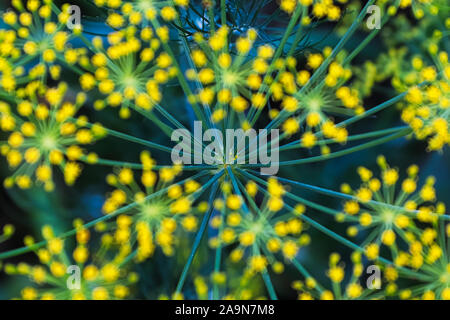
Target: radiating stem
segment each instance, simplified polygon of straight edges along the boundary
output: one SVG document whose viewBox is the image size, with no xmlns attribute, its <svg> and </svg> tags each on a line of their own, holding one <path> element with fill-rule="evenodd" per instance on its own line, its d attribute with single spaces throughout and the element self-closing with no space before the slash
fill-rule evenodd
<svg viewBox="0 0 450 320">
<path fill-rule="evenodd" d="M 278 299 L 269 274 L 267 268 L 264 268 L 263 272 L 262 270 L 262 277 L 271 300 L 276 300 Z M 257 253 L 260 254 L 260 250 L 257 244 L 254 244 L 254 248 Z"/>
<path fill-rule="evenodd" d="M 241 193 L 235 176 L 234 175 L 230 167 L 228 165 L 227 170 L 227 172 L 232 182 L 233 188 L 235 193 L 241 197 L 244 201 L 244 198 Z M 245 200 L 242 205 L 243 208 L 245 213 L 248 214 L 249 214 L 249 210 L 245 202 Z"/>
<path fill-rule="evenodd" d="M 310 274 L 297 259 L 292 259 L 291 262 L 294 266 L 305 278 L 305 279 L 312 278 L 313 278 Z M 317 282 L 316 286 L 319 292 L 321 293 L 324 291 L 323 287 L 319 284 Z"/>
<path fill-rule="evenodd" d="M 286 166 L 302 164 L 321 161 L 327 160 L 340 157 L 346 155 L 366 149 L 394 140 L 398 138 L 403 137 L 411 133 L 413 131 L 409 128 L 405 128 L 397 133 L 378 139 L 350 148 L 325 155 L 310 157 L 302 159 L 286 161 L 282 161 L 277 164 L 280 166 Z M 259 164 L 248 164 L 246 165 L 242 165 L 241 168 L 253 168 L 262 167 L 265 165 Z M 272 165 L 276 165 L 276 163 L 272 163 Z"/>
<path fill-rule="evenodd" d="M 217 181 L 223 174 L 223 170 L 222 170 L 214 176 L 207 184 L 208 186 L 214 183 L 214 184 L 211 190 L 209 201 L 209 208 L 203 219 L 199 230 L 196 235 L 195 240 L 190 253 L 188 260 L 185 265 L 176 288 L 176 293 L 180 293 L 182 289 L 187 276 L 188 272 L 197 252 L 209 221 L 214 207 L 213 205 L 218 187 L 218 183 Z"/>
<path fill-rule="evenodd" d="M 108 135 L 112 136 L 128 141 L 143 145 L 152 148 L 156 149 L 170 153 L 172 152 L 172 149 L 168 147 L 142 139 L 123 133 L 102 126 L 101 128 L 105 130 L 108 134 Z M 89 128 L 91 128 L 95 126 L 96 125 L 88 122 L 83 123 Z M 78 120 L 74 118 L 69 119 L 75 122 Z"/>
<path fill-rule="evenodd" d="M 398 127 L 380 130 L 349 136 L 346 141 L 355 141 L 375 137 L 381 136 L 394 133 L 405 129 L 408 126 L 401 126 L 403 127 Z M 279 147 L 278 151 L 288 150 L 302 147 L 301 145 L 302 139 L 291 142 L 285 145 Z M 327 145 L 333 143 L 338 143 L 333 139 L 325 139 L 317 142 L 316 145 Z"/>
</svg>

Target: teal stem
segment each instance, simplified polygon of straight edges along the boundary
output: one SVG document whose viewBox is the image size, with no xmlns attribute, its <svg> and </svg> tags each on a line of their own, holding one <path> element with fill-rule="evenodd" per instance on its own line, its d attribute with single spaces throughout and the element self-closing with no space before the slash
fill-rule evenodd
<svg viewBox="0 0 450 320">
<path fill-rule="evenodd" d="M 232 171 L 230 167 L 228 165 L 227 170 L 228 174 L 232 182 L 233 188 L 236 194 L 240 196 L 243 201 L 244 199 L 244 197 L 243 197 L 238 185 L 237 180 Z M 243 208 L 245 213 L 248 214 L 249 214 L 249 209 L 246 204 L 244 200 L 242 206 Z"/>
<path fill-rule="evenodd" d="M 342 193 L 327 189 L 299 182 L 288 179 L 277 177 L 277 180 L 295 185 L 300 187 L 306 189 L 313 191 L 330 196 L 338 197 L 338 198 L 350 200 L 355 200 L 359 201 L 358 197 L 351 195 Z M 409 210 L 403 207 L 401 207 L 387 203 L 383 203 L 378 201 L 372 200 L 363 203 L 376 206 L 382 206 L 393 209 L 397 210 L 401 210 L 410 213 L 416 214 L 420 212 L 419 210 Z M 440 219 L 446 220 L 450 220 L 450 215 L 445 214 L 431 213 L 436 216 Z M 254 174 L 258 174 L 258 171 L 248 170 Z"/>
<path fill-rule="evenodd" d="M 286 193 L 286 196 L 309 207 L 313 208 L 317 210 L 334 216 L 341 213 L 335 210 L 321 205 L 305 199 L 290 193 Z M 241 170 L 242 174 L 246 176 L 247 178 L 252 179 L 259 182 L 259 183 L 267 185 L 266 181 L 257 177 L 246 172 Z"/>
<path fill-rule="evenodd" d="M 273 300 L 278 300 L 276 293 L 269 275 L 267 269 L 265 269 L 262 273 L 262 277 L 264 281 L 266 288 L 269 294 L 270 299 Z"/>
<path fill-rule="evenodd" d="M 368 36 L 352 51 L 350 55 L 345 58 L 343 64 L 344 67 L 352 61 L 373 39 L 379 32 L 384 25 L 389 21 L 390 15 L 385 12 L 383 16 L 383 20 L 381 21 L 381 25 L 379 29 L 376 29 L 372 30 Z M 396 7 L 398 8 L 399 3 L 398 1 Z"/>
<path fill-rule="evenodd" d="M 176 288 L 176 293 L 180 293 L 182 289 L 186 279 L 189 270 L 191 266 L 196 254 L 199 247 L 209 221 L 211 217 L 214 206 L 213 207 L 213 203 L 218 188 L 218 184 L 217 180 L 223 175 L 223 170 L 222 170 L 214 176 L 207 184 L 208 186 L 205 185 L 206 189 L 209 185 L 214 184 L 211 190 L 209 201 L 209 208 L 203 219 L 199 230 L 196 235 L 195 240 L 190 253 L 188 260 L 185 265 Z"/>
<path fill-rule="evenodd" d="M 108 128 L 102 127 L 102 128 L 106 130 L 108 134 L 109 135 L 128 141 L 143 145 L 152 148 L 156 149 L 170 153 L 172 152 L 172 149 L 168 147 L 155 143 L 126 134 Z M 91 128 L 96 124 L 87 123 L 86 124 L 87 127 Z M 78 120 L 74 118 L 70 118 L 71 120 L 76 121 Z"/>
<path fill-rule="evenodd" d="M 291 262 L 296 269 L 306 278 L 304 279 L 313 278 L 310 274 L 298 260 L 294 259 L 292 259 Z M 323 293 L 324 290 L 322 286 L 318 283 L 317 284 L 317 288 L 320 293 Z"/>
<path fill-rule="evenodd" d="M 385 135 L 394 133 L 402 130 L 408 127 L 406 126 L 401 126 L 403 127 L 398 127 L 369 132 L 350 136 L 347 139 L 347 141 L 353 141 L 371 138 Z M 302 147 L 300 146 L 302 139 L 299 139 L 299 140 L 291 142 L 287 144 L 280 147 L 279 147 L 278 151 L 289 150 L 295 148 Z M 337 143 L 335 140 L 331 139 L 324 139 L 326 140 L 321 140 L 317 142 L 317 145 L 327 145 L 333 143 Z"/>
<path fill-rule="evenodd" d="M 378 139 L 353 147 L 343 150 L 325 155 L 305 158 L 296 160 L 284 161 L 278 163 L 279 166 L 286 166 L 302 164 L 321 161 L 332 159 L 373 147 L 396 139 L 408 135 L 413 131 L 409 128 L 405 128 L 397 133 Z M 259 168 L 265 165 L 259 164 L 248 164 L 246 165 L 242 165 L 241 168 Z"/>
<path fill-rule="evenodd" d="M 174 129 L 163 122 L 154 114 L 153 113 L 134 106 L 135 105 L 130 105 L 133 109 L 134 110 L 157 125 L 168 137 L 171 137 L 172 133 Z"/>
<path fill-rule="evenodd" d="M 271 300 L 278 300 L 276 293 L 269 274 L 267 268 L 265 268 L 262 272 L 262 277 Z M 255 243 L 254 248 L 258 254 L 260 254 L 260 250 L 257 244 L 256 245 Z"/>
</svg>

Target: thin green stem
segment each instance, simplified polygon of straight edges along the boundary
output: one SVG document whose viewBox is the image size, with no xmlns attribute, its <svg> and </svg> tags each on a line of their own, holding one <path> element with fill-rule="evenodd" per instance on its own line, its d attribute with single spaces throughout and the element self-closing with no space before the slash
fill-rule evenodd
<svg viewBox="0 0 450 320">
<path fill-rule="evenodd" d="M 97 158 L 95 162 L 90 162 L 86 156 L 82 156 L 80 160 L 89 164 L 102 165 L 109 166 L 126 168 L 139 170 L 143 170 L 144 166 L 140 163 L 136 163 L 121 161 Z M 205 170 L 212 170 L 217 168 L 215 166 L 207 165 L 191 165 L 189 166 L 183 166 L 182 169 L 186 171 Z M 154 165 L 151 169 L 157 170 L 174 167 L 172 165 Z"/>
<path fill-rule="evenodd" d="M 346 141 L 354 141 L 366 139 L 385 135 L 394 133 L 405 129 L 408 126 L 402 126 L 398 127 L 380 130 L 349 136 Z M 278 151 L 288 150 L 302 147 L 301 145 L 302 139 L 291 142 L 285 145 L 279 147 Z M 338 143 L 334 139 L 325 139 L 317 142 L 316 145 L 329 145 L 327 144 Z"/>
<path fill-rule="evenodd" d="M 213 203 L 218 188 L 218 184 L 217 180 L 223 175 L 223 170 L 222 170 L 214 176 L 207 184 L 208 186 L 214 183 L 210 194 L 209 203 L 209 208 L 203 219 L 199 230 L 196 235 L 195 240 L 193 245 L 188 259 L 184 267 L 178 283 L 176 289 L 176 293 L 180 293 L 182 289 L 186 279 L 189 270 L 191 266 L 196 254 L 199 247 L 207 226 L 214 208 Z"/>
<path fill-rule="evenodd" d="M 162 41 L 163 46 L 165 51 L 169 54 L 172 59 L 173 64 L 177 71 L 177 78 L 183 90 L 188 97 L 194 96 L 182 72 L 175 56 L 170 46 L 164 41 Z M 190 105 L 192 105 L 194 112 L 199 120 L 206 124 L 207 123 L 205 118 L 204 115 L 199 108 L 198 103 L 194 102 Z M 160 26 L 159 22 L 155 19 L 152 20 L 153 27 L 157 30 L 161 27 Z"/>
<path fill-rule="evenodd" d="M 237 180 L 232 171 L 230 167 L 228 165 L 227 170 L 228 176 L 229 176 L 232 182 L 232 185 L 235 193 L 241 197 L 243 199 L 244 199 L 238 185 Z M 243 202 L 242 206 L 246 214 L 249 214 L 249 210 L 245 202 Z"/>
<path fill-rule="evenodd" d="M 105 130 L 108 134 L 108 135 L 128 141 L 143 145 L 152 148 L 156 149 L 170 153 L 172 152 L 172 149 L 168 147 L 142 139 L 123 133 L 117 131 L 112 129 L 107 128 L 102 126 L 101 128 Z M 88 122 L 83 123 L 89 128 L 91 128 L 95 126 L 96 125 Z M 70 120 L 74 121 L 78 120 L 74 118 L 70 118 Z"/>
<path fill-rule="evenodd" d="M 297 259 L 292 259 L 291 262 L 296 269 L 306 278 L 304 279 L 313 278 L 310 274 Z M 316 287 L 320 293 L 323 293 L 324 289 L 323 288 L 320 284 L 317 283 Z"/>
<path fill-rule="evenodd" d="M 327 189 L 303 183 L 288 179 L 277 177 L 279 181 L 287 183 L 309 190 L 313 191 L 330 196 L 348 200 L 355 200 L 360 201 L 358 197 L 351 195 L 342 193 Z M 410 213 L 417 214 L 421 211 L 418 210 L 410 210 L 404 207 L 401 207 L 394 205 L 373 200 L 369 200 L 364 204 L 379 206 L 385 206 L 385 207 Z M 450 220 L 450 215 L 434 213 L 429 213 L 434 215 L 440 219 L 446 220 Z M 257 174 L 259 172 L 251 170 L 247 171 Z"/>
<path fill-rule="evenodd" d="M 405 128 L 397 133 L 378 139 L 350 148 L 325 155 L 310 157 L 302 159 L 286 161 L 279 162 L 278 165 L 281 166 L 286 166 L 302 164 L 321 161 L 332 159 L 370 148 L 405 136 L 411 133 L 413 131 L 409 128 Z M 246 165 L 242 165 L 241 168 L 253 168 L 265 166 L 261 164 L 248 164 Z M 272 165 L 276 165 L 277 163 L 272 163 Z"/>
</svg>

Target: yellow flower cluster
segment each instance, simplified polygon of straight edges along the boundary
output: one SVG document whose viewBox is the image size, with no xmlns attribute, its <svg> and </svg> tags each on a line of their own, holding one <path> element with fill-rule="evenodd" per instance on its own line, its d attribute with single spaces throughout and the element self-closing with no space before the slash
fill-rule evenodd
<svg viewBox="0 0 450 320">
<path fill-rule="evenodd" d="M 274 178 L 270 178 L 268 184 L 268 194 L 263 201 L 264 207 L 258 211 L 243 209 L 244 203 L 242 197 L 235 194 L 231 194 L 228 182 L 223 182 L 222 189 L 227 196 L 224 202 L 216 200 L 214 204 L 216 210 L 222 212 L 222 216 L 215 216 L 211 222 L 211 226 L 219 230 L 218 237 L 211 239 L 210 245 L 214 247 L 221 246 L 229 246 L 233 245 L 234 249 L 230 253 L 231 262 L 238 263 L 248 254 L 248 271 L 252 273 L 263 272 L 270 263 L 274 272 L 281 274 L 284 270 L 284 264 L 276 256 L 280 253 L 288 263 L 296 257 L 301 247 L 306 246 L 309 242 L 309 236 L 304 233 L 304 223 L 296 216 L 286 220 L 277 219 L 277 215 L 283 208 L 282 196 L 285 191 L 282 185 Z M 253 199 L 249 199 L 250 205 L 254 207 L 254 199 L 258 193 L 258 187 L 252 180 L 245 187 Z M 304 208 L 300 204 L 296 210 L 295 215 L 303 214 Z"/>
<path fill-rule="evenodd" d="M 15 184 L 22 189 L 29 189 L 33 184 L 33 180 L 44 185 L 46 190 L 50 192 L 54 188 L 52 167 L 59 167 L 63 171 L 65 180 L 68 185 L 72 185 L 81 173 L 81 165 L 77 162 L 82 161 L 95 164 L 97 157 L 95 153 L 86 153 L 81 146 L 91 144 L 106 134 L 100 123 L 86 128 L 87 119 L 84 115 L 75 118 L 80 108 L 85 102 L 86 98 L 84 94 L 78 94 L 73 102 L 65 100 L 67 85 L 61 82 L 57 88 L 47 88 L 39 82 L 32 82 L 23 90 L 17 91 L 17 100 L 15 104 L 11 105 L 5 102 L 0 102 L 0 130 L 10 133 L 6 144 L 2 144 L 0 148 L 1 152 L 6 158 L 10 167 L 14 170 L 14 174 L 4 181 L 5 187 L 11 187 Z"/>
<path fill-rule="evenodd" d="M 108 8 L 111 12 L 106 20 L 113 28 L 119 28 L 123 26 L 127 23 L 134 25 L 139 25 L 155 19 L 159 16 L 166 21 L 172 21 L 178 17 L 177 8 L 186 8 L 189 4 L 190 0 L 175 0 L 171 1 L 159 0 L 138 0 L 133 2 L 129 2 L 120 0 L 94 0 L 95 6 Z"/>
<path fill-rule="evenodd" d="M 364 267 L 362 256 L 360 252 L 354 252 L 351 256 L 351 276 L 349 281 L 344 281 L 345 275 L 345 263 L 341 260 L 341 256 L 337 253 L 332 253 L 329 258 L 329 268 L 326 273 L 327 277 L 331 280 L 332 285 L 332 289 L 323 288 L 316 279 L 309 277 L 304 281 L 297 280 L 292 283 L 292 288 L 298 292 L 298 300 L 311 300 L 315 299 L 328 300 L 332 300 L 336 299 L 341 300 L 346 300 L 371 299 L 373 295 L 376 291 L 367 287 L 364 277 L 365 265 Z M 371 285 L 377 287 L 381 285 L 381 279 L 376 279 Z"/>
<path fill-rule="evenodd" d="M 123 250 L 113 254 L 108 234 L 104 234 L 99 249 L 90 248 L 89 242 L 90 238 L 90 231 L 81 227 L 82 221 L 76 220 L 74 224 L 77 229 L 76 238 L 76 246 L 71 255 L 67 252 L 65 241 L 54 236 L 54 232 L 50 226 L 43 226 L 42 231 L 43 236 L 48 242 L 47 246 L 36 251 L 40 264 L 36 265 L 29 265 L 28 263 L 10 264 L 5 264 L 5 272 L 10 275 L 23 276 L 28 276 L 35 285 L 23 288 L 21 292 L 21 298 L 25 300 L 63 300 L 67 299 L 78 300 L 89 300 L 126 299 L 130 294 L 130 288 L 138 279 L 137 274 L 128 272 L 120 265 L 129 252 Z M 33 240 L 26 237 L 26 244 L 31 245 Z"/>
<path fill-rule="evenodd" d="M 303 7 L 307 8 L 311 7 L 312 15 L 314 18 L 321 19 L 327 19 L 331 21 L 337 21 L 341 16 L 341 11 L 340 7 L 335 4 L 333 0 L 280 0 L 280 8 L 287 13 L 291 14 L 297 9 L 295 8 Z M 311 21 L 311 17 L 305 16 L 302 22 L 305 24 L 309 24 Z M 347 2 L 347 0 L 340 0 L 337 2 L 343 3 Z"/>
<path fill-rule="evenodd" d="M 97 110 L 101 110 L 107 105 L 114 107 L 120 107 L 120 117 L 125 118 L 130 117 L 130 109 L 139 110 L 151 110 L 157 104 L 161 102 L 163 94 L 160 87 L 177 74 L 177 70 L 173 65 L 173 59 L 166 53 L 160 50 L 161 42 L 155 35 L 154 29 L 148 27 L 144 28 L 138 32 L 137 27 L 131 26 L 123 30 L 108 34 L 108 47 L 104 48 L 103 38 L 96 37 L 92 40 L 93 54 L 90 58 L 86 54 L 78 55 L 77 60 L 81 67 L 88 71 L 80 75 L 80 83 L 83 90 L 87 92 L 95 88 L 102 94 L 106 96 L 106 100 L 96 100 L 94 106 Z"/>
<path fill-rule="evenodd" d="M 56 14 L 51 1 L 45 1 L 42 3 L 39 1 L 28 1 L 26 7 L 22 5 L 21 1 L 13 1 L 13 5 L 17 11 L 10 10 L 3 14 L 3 22 L 9 26 L 9 30 L 1 29 L 0 42 L 1 57 L 10 57 L 16 60 L 21 57 L 28 61 L 38 58 L 39 63 L 35 64 L 31 70 L 25 76 L 23 67 L 14 68 L 14 74 L 4 79 L 3 88 L 7 91 L 14 90 L 16 81 L 21 81 L 23 76 L 32 79 L 44 79 L 47 73 L 55 80 L 59 80 L 61 73 L 61 69 L 60 62 L 64 60 L 63 56 L 68 42 L 74 37 L 74 33 L 63 30 L 69 17 L 65 6 L 59 14 Z"/>
<path fill-rule="evenodd" d="M 256 30 L 250 29 L 245 36 L 238 38 L 234 44 L 228 43 L 229 33 L 228 27 L 221 27 L 207 40 L 200 34 L 195 34 L 194 38 L 198 46 L 190 53 L 194 66 L 186 71 L 186 77 L 199 85 L 198 93 L 195 98 L 199 102 L 212 108 L 212 120 L 217 123 L 227 118 L 228 113 L 238 113 L 241 125 L 246 127 L 246 121 L 242 119 L 246 110 L 251 106 L 257 108 L 263 108 L 267 101 L 266 97 L 262 92 L 265 85 L 263 81 L 274 53 L 274 49 L 268 44 L 255 49 L 257 53 L 257 58 L 250 58 L 248 55 L 253 48 L 253 44 L 257 36 Z M 233 58 L 231 50 L 236 50 L 237 54 Z"/>
<path fill-rule="evenodd" d="M 200 184 L 194 180 L 188 180 L 181 184 L 173 183 L 176 176 L 180 175 L 182 170 L 179 166 L 163 168 L 158 172 L 152 171 L 155 163 L 148 152 L 142 152 L 141 159 L 143 170 L 140 180 L 136 180 L 133 171 L 128 168 L 122 168 L 115 174 L 110 174 L 107 178 L 107 182 L 115 188 L 108 197 L 103 206 L 104 214 L 110 214 L 122 208 L 127 209 L 117 218 L 114 239 L 116 244 L 121 245 L 137 243 L 137 261 L 143 261 L 152 256 L 157 246 L 161 248 L 164 253 L 169 256 L 173 255 L 175 245 L 182 235 L 177 227 L 181 227 L 188 232 L 193 232 L 197 230 L 198 224 L 197 215 L 202 214 L 208 209 L 206 203 L 200 202 L 195 208 L 192 204 L 194 195 L 201 190 Z"/>
<path fill-rule="evenodd" d="M 418 187 L 418 176 L 419 168 L 414 164 L 407 169 L 407 176 L 398 188 L 400 178 L 398 170 L 390 167 L 383 156 L 379 156 L 377 160 L 381 170 L 381 178 L 374 177 L 372 171 L 362 166 L 357 170 L 362 182 L 358 190 L 352 190 L 348 183 L 341 186 L 343 193 L 351 195 L 353 199 L 346 201 L 343 206 L 344 214 L 337 217 L 338 220 L 352 222 L 352 226 L 347 229 L 348 235 L 354 237 L 364 230 L 373 230 L 372 244 L 367 247 L 366 253 L 369 259 L 378 259 L 378 246 L 382 244 L 395 250 L 403 243 L 408 242 L 407 231 L 418 223 L 435 222 L 439 214 L 443 214 L 446 210 L 442 203 L 436 203 L 436 193 L 433 186 L 435 181 L 434 177 L 428 177 L 423 187 Z"/>
<path fill-rule="evenodd" d="M 306 69 L 298 69 L 298 63 L 295 58 L 279 59 L 276 64 L 276 69 L 280 70 L 278 81 L 271 83 L 272 99 L 281 103 L 281 111 L 274 108 L 268 113 L 271 118 L 276 119 L 284 114 L 290 116 L 283 122 L 282 129 L 288 137 L 302 130 L 301 147 L 310 148 L 315 147 L 318 137 L 315 133 L 319 133 L 327 138 L 343 144 L 347 141 L 348 131 L 343 127 L 337 127 L 331 114 L 347 114 L 352 115 L 364 113 L 364 109 L 357 90 L 345 85 L 351 77 L 352 73 L 350 69 L 345 68 L 338 61 L 330 62 L 327 74 L 322 77 L 319 85 L 310 83 L 311 77 L 331 53 L 331 48 L 327 47 L 322 52 L 308 55 Z"/>
<path fill-rule="evenodd" d="M 412 82 L 421 81 L 428 83 L 423 87 L 415 86 L 408 90 L 406 97 L 407 105 L 402 112 L 402 120 L 409 124 L 418 139 L 427 139 L 428 143 L 428 149 L 431 151 L 443 149 L 445 145 L 450 145 L 450 133 L 449 129 L 450 123 L 450 65 L 448 61 L 448 55 L 445 51 L 438 54 L 438 68 L 431 66 L 425 67 L 423 61 L 417 57 L 413 59 L 412 64 L 416 72 L 409 74 L 407 80 Z"/>
<path fill-rule="evenodd" d="M 408 234 L 410 239 L 409 243 L 408 250 L 399 252 L 395 258 L 395 264 L 399 266 L 408 267 L 416 273 L 409 276 L 418 279 L 428 279 L 418 285 L 419 290 L 403 289 L 399 290 L 396 286 L 392 285 L 392 291 L 398 290 L 398 294 L 401 299 L 415 299 L 432 300 L 436 299 L 443 300 L 450 300 L 450 289 L 449 285 L 450 275 L 450 260 L 448 256 L 449 247 L 447 241 L 450 235 L 450 224 L 437 220 L 429 224 L 421 231 L 413 230 Z"/>
</svg>

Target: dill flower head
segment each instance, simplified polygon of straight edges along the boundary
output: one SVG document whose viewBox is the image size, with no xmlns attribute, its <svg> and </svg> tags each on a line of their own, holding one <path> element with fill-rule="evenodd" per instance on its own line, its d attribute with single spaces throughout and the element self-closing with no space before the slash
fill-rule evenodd
<svg viewBox="0 0 450 320">
<path fill-rule="evenodd" d="M 283 260 L 290 262 L 296 258 L 301 248 L 309 243 L 309 236 L 304 233 L 304 223 L 297 217 L 305 210 L 299 206 L 293 213 L 284 208 L 284 202 L 282 198 L 285 191 L 282 185 L 274 178 L 270 178 L 268 184 L 269 194 L 264 197 L 260 208 L 256 207 L 255 198 L 258 193 L 258 188 L 253 181 L 248 182 L 246 188 L 250 198 L 247 199 L 249 203 L 249 209 L 241 196 L 231 193 L 230 190 L 226 191 L 224 200 L 219 199 L 215 200 L 215 209 L 221 212 L 221 216 L 215 216 L 211 222 L 212 227 L 219 229 L 218 237 L 210 240 L 210 244 L 214 247 L 221 246 L 232 246 L 233 249 L 230 254 L 231 261 L 238 263 L 243 259 L 247 259 L 248 273 L 264 273 L 269 264 L 275 273 L 281 273 L 285 270 Z M 227 190 L 228 183 L 224 183 L 223 188 Z"/>
<path fill-rule="evenodd" d="M 450 300 L 450 261 L 448 240 L 450 236 L 450 224 L 441 219 L 432 222 L 421 229 L 409 229 L 410 243 L 407 251 L 403 251 L 399 252 L 396 258 L 396 263 L 408 268 L 407 270 L 398 270 L 399 280 L 403 280 L 408 279 L 414 285 L 410 288 L 400 288 L 396 293 L 400 299 Z"/>
<path fill-rule="evenodd" d="M 85 54 L 79 60 L 83 69 L 87 70 L 79 78 L 82 89 L 87 92 L 95 88 L 102 94 L 106 96 L 106 100 L 97 100 L 94 104 L 95 109 L 101 109 L 108 105 L 112 107 L 120 107 L 120 116 L 127 119 L 130 115 L 130 109 L 141 111 L 149 111 L 162 100 L 162 91 L 161 86 L 167 83 L 177 72 L 173 64 L 173 58 L 161 49 L 161 41 L 150 26 L 138 31 L 137 27 L 131 26 L 125 29 L 108 34 L 108 41 L 106 49 L 102 38 L 96 37 L 92 40 L 93 45 L 91 49 L 93 53 L 89 59 Z"/>
<path fill-rule="evenodd" d="M 448 216 L 444 215 L 445 208 L 442 204 L 437 208 L 438 218 L 418 228 L 413 226 L 408 228 L 406 232 L 409 241 L 407 246 L 397 251 L 393 252 L 394 263 L 385 270 L 385 277 L 390 283 L 387 288 L 387 293 L 392 296 L 399 299 L 450 300 L 450 262 L 448 242 L 450 234 L 450 227 L 447 221 Z"/>
<path fill-rule="evenodd" d="M 115 188 L 104 203 L 103 212 L 109 214 L 122 208 L 122 213 L 117 219 L 114 234 L 115 242 L 121 245 L 125 243 L 131 244 L 136 243 L 137 249 L 137 259 L 140 263 L 153 255 L 156 248 L 160 247 L 164 254 L 170 256 L 174 254 L 175 247 L 183 233 L 180 228 L 187 232 L 195 232 L 198 227 L 198 215 L 203 214 L 208 208 L 205 202 L 201 202 L 195 207 L 194 203 L 201 186 L 196 180 L 189 179 L 182 184 L 175 183 L 174 179 L 181 174 L 181 167 L 177 166 L 163 168 L 158 171 L 153 171 L 154 161 L 148 152 L 143 152 L 141 156 L 143 167 L 140 179 L 136 179 L 134 172 L 128 168 L 122 168 L 115 174 L 110 174 L 107 178 L 108 183 Z"/>
<path fill-rule="evenodd" d="M 341 188 L 344 193 L 351 195 L 352 199 L 347 201 L 343 205 L 343 214 L 337 217 L 338 221 L 346 221 L 352 224 L 347 230 L 348 235 L 355 237 L 362 231 L 367 229 L 367 236 L 364 242 L 366 251 L 366 256 L 373 261 L 378 258 L 381 244 L 387 247 L 394 252 L 403 245 L 410 242 L 408 232 L 409 228 L 414 228 L 417 224 L 429 222 L 436 220 L 435 208 L 441 208 L 442 203 L 436 204 L 436 193 L 434 188 L 435 178 L 429 176 L 423 186 L 418 186 L 418 176 L 419 168 L 414 164 L 407 169 L 407 177 L 401 180 L 398 170 L 389 166 L 384 156 L 379 156 L 377 161 L 381 170 L 380 178 L 374 177 L 372 170 L 360 166 L 357 171 L 363 183 L 355 191 L 347 184 L 343 184 Z"/>
<path fill-rule="evenodd" d="M 408 91 L 406 97 L 407 105 L 402 111 L 402 120 L 409 124 L 418 139 L 426 139 L 428 142 L 428 151 L 441 150 L 447 145 L 450 145 L 450 134 L 449 130 L 450 124 L 450 65 L 448 61 L 448 54 L 442 50 L 434 55 L 435 66 L 426 66 L 422 59 L 416 56 L 412 60 L 413 71 L 404 75 L 404 81 L 414 84 L 425 81 L 427 84 L 423 86 L 412 86 Z"/>
<path fill-rule="evenodd" d="M 9 30 L 0 30 L 5 35 L 0 37 L 4 39 L 1 44 L 4 54 L 11 57 L 22 65 L 28 62 L 40 61 L 29 70 L 27 75 L 19 74 L 18 82 L 22 82 L 25 79 L 40 79 L 45 80 L 48 74 L 54 80 L 60 79 L 61 67 L 57 62 L 64 60 L 64 54 L 66 46 L 78 30 L 76 29 L 72 32 L 67 31 L 66 24 L 69 16 L 66 10 L 67 6 L 63 7 L 62 11 L 54 6 L 52 1 L 27 1 L 25 5 L 20 1 L 13 1 L 14 10 L 8 10 L 2 16 L 4 24 L 8 25 Z M 11 82 L 10 87 L 14 86 Z M 20 69 L 14 72 L 19 72 Z"/>
<path fill-rule="evenodd" d="M 16 265 L 10 264 L 5 265 L 5 272 L 10 275 L 26 276 L 34 285 L 25 287 L 21 291 L 21 298 L 27 300 L 41 299 L 46 300 L 82 300 L 86 299 L 91 300 L 124 299 L 130 296 L 130 286 L 138 280 L 137 275 L 126 270 L 124 264 L 129 251 L 125 248 L 118 252 L 113 252 L 110 247 L 110 242 L 107 235 L 102 238 L 101 244 L 98 248 L 94 248 L 89 244 L 91 232 L 83 228 L 80 221 L 75 221 L 77 228 L 75 249 L 71 252 L 66 248 L 65 240 L 54 236 L 52 228 L 48 226 L 43 226 L 42 233 L 48 243 L 46 247 L 35 251 L 40 263 L 36 265 L 31 265 L 27 263 L 20 263 Z M 27 244 L 32 246 L 32 240 L 28 237 Z"/>
<path fill-rule="evenodd" d="M 4 183 L 7 188 L 16 185 L 20 188 L 29 189 L 35 181 L 38 185 L 43 185 L 48 192 L 54 188 L 53 167 L 59 167 L 64 174 L 65 181 L 68 185 L 72 185 L 81 173 L 82 168 L 79 160 L 94 163 L 97 156 L 93 153 L 87 154 L 82 146 L 91 144 L 105 135 L 101 125 L 95 125 L 90 128 L 86 128 L 87 120 L 85 116 L 75 117 L 86 98 L 84 94 L 78 94 L 74 102 L 65 101 L 67 87 L 66 83 L 61 83 L 55 88 L 48 88 L 37 82 L 31 82 L 25 89 L 17 91 L 17 98 L 13 106 L 1 101 L 0 108 L 0 129 L 9 134 L 7 141 L 1 144 L 1 152 L 6 158 L 10 167 L 14 171 L 13 175 L 7 178 Z"/>
<path fill-rule="evenodd" d="M 212 112 L 212 120 L 217 124 L 237 113 L 239 117 L 239 123 L 242 127 L 247 123 L 245 113 L 249 107 L 263 108 L 267 101 L 266 97 L 262 92 L 264 87 L 263 80 L 275 51 L 270 45 L 259 46 L 256 50 L 256 58 L 251 58 L 250 53 L 253 49 L 253 45 L 257 35 L 256 30 L 250 29 L 244 36 L 238 37 L 235 43 L 228 43 L 229 28 L 223 26 L 210 35 L 209 39 L 205 39 L 200 33 L 193 35 L 197 45 L 191 52 L 191 58 L 194 65 L 186 71 L 186 77 L 194 83 L 198 90 L 196 98 L 201 104 L 211 106 Z"/>
<path fill-rule="evenodd" d="M 317 145 L 317 138 L 323 137 L 339 143 L 346 143 L 348 135 L 347 129 L 342 125 L 336 126 L 334 117 L 351 116 L 358 115 L 364 112 L 359 84 L 355 82 L 355 88 L 348 82 L 352 75 L 351 69 L 344 66 L 345 55 L 340 55 L 330 63 L 325 71 L 321 66 L 331 53 L 331 48 L 327 47 L 320 53 L 310 53 L 306 55 L 306 62 L 303 67 L 301 61 L 291 57 L 284 59 L 278 59 L 275 64 L 277 73 L 270 87 L 271 97 L 274 102 L 279 104 L 280 109 L 273 107 L 269 110 L 269 117 L 279 124 L 284 133 L 284 137 L 289 137 L 295 134 L 301 133 L 300 143 L 302 147 L 310 149 Z"/>
</svg>

